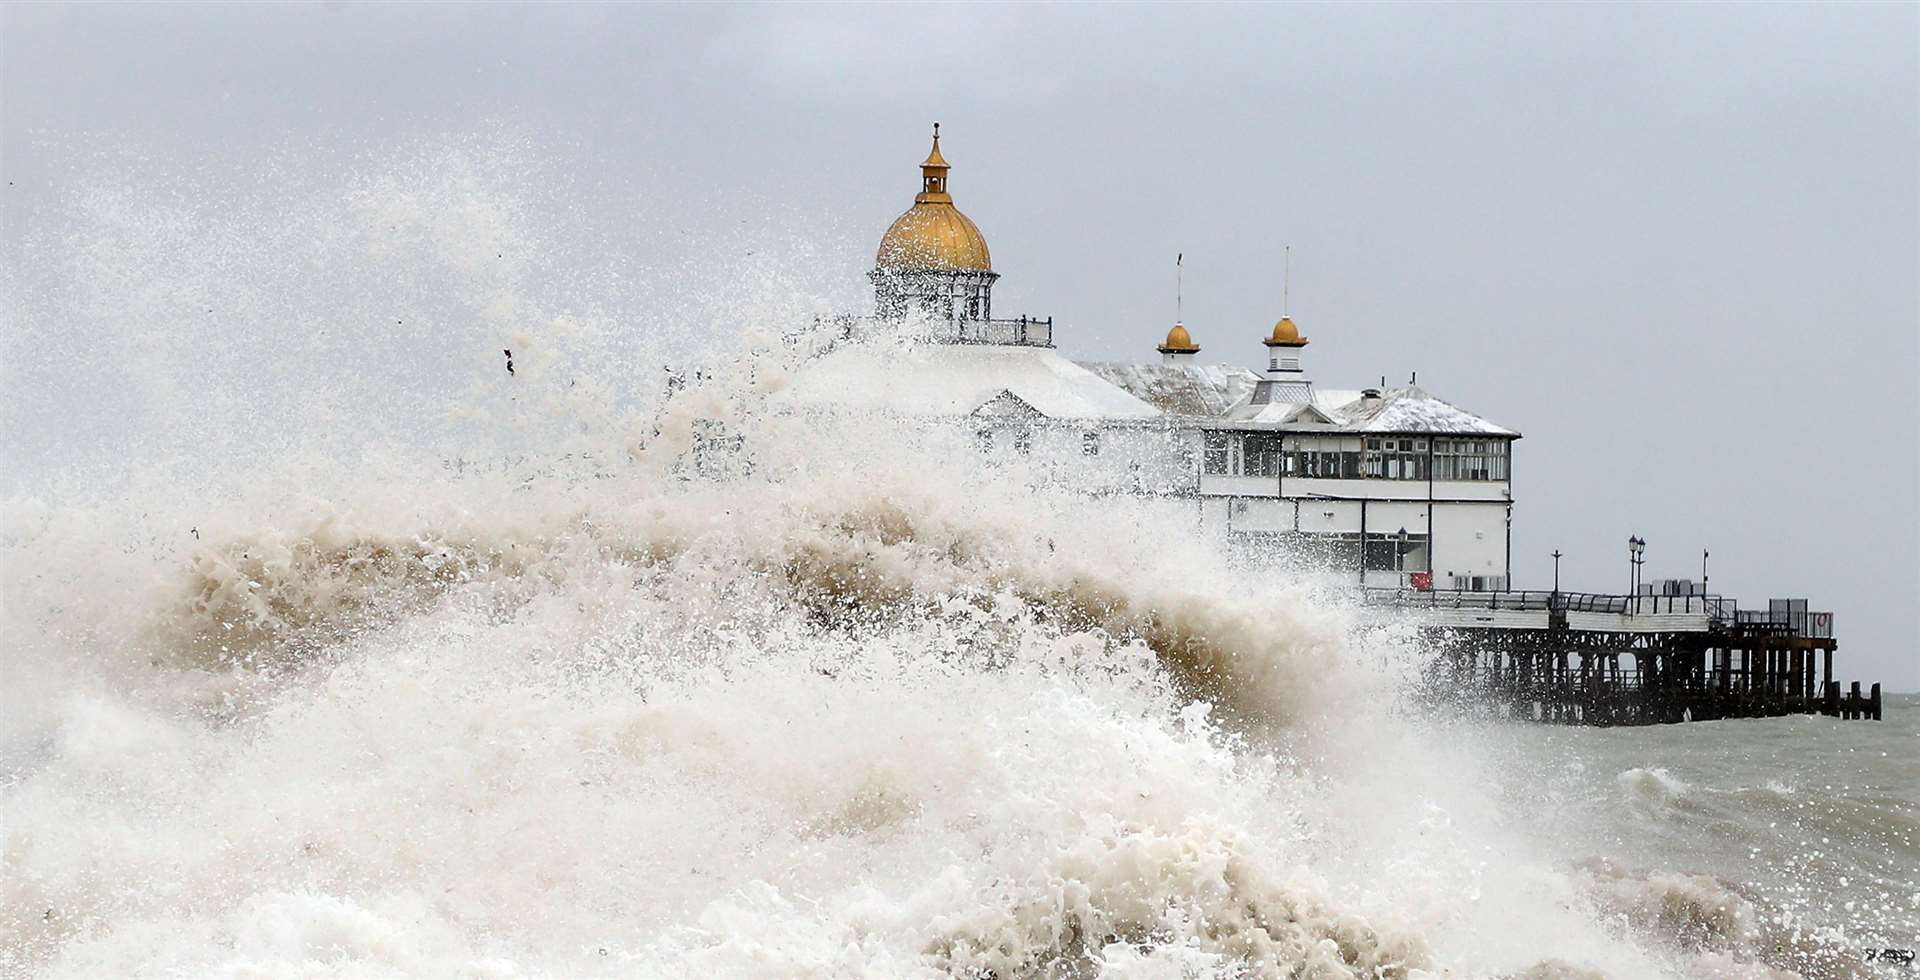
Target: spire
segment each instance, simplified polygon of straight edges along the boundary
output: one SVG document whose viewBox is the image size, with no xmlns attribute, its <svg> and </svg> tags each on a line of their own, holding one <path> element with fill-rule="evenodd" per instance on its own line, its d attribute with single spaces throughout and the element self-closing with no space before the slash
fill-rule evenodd
<svg viewBox="0 0 1920 980">
<path fill-rule="evenodd" d="M 1284 256 L 1282 317 L 1275 324 L 1269 336 L 1262 343 L 1271 349 L 1280 348 L 1300 348 L 1308 345 L 1308 340 L 1300 334 L 1297 326 L 1290 317 L 1290 283 L 1291 277 L 1290 246 L 1285 246 Z M 1297 363 L 1298 354 L 1291 355 Z"/>
<path fill-rule="evenodd" d="M 947 191 L 947 176 L 950 166 L 940 152 L 940 124 L 936 121 L 933 125 L 933 138 L 932 147 L 928 157 L 921 165 L 923 173 L 923 191 L 915 197 L 916 203 L 951 203 L 951 198 Z"/>
<path fill-rule="evenodd" d="M 1290 318 L 1290 244 L 1284 250 L 1283 293 L 1283 318 Z"/>
</svg>

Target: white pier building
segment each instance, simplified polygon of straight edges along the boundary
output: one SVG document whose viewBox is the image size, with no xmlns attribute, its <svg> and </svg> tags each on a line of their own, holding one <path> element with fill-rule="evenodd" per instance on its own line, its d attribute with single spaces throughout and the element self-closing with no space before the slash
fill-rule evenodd
<svg viewBox="0 0 1920 980">
<path fill-rule="evenodd" d="M 1767 610 L 1749 610 L 1683 582 L 1639 586 L 1629 595 L 1515 591 L 1511 584 L 1512 464 L 1518 433 L 1415 387 L 1332 387 L 1317 383 L 1307 358 L 1308 338 L 1287 314 L 1258 334 L 1269 353 L 1262 369 L 1203 363 L 1193 330 L 1175 322 L 1149 363 L 1074 362 L 1057 354 L 1052 318 L 994 318 L 991 292 L 998 279 L 984 235 L 953 203 L 937 126 L 917 197 L 883 236 L 872 273 L 877 313 L 838 320 L 842 337 L 906 329 L 911 345 L 832 343 L 780 395 L 798 405 L 892 413 L 961 429 L 989 464 L 1022 459 L 1036 478 L 1092 495 L 1124 493 L 1159 498 L 1176 512 L 1189 507 L 1195 527 L 1250 563 L 1295 564 L 1300 572 L 1355 586 L 1362 603 L 1409 614 L 1436 643 L 1429 681 L 1439 695 L 1474 691 L 1498 714 L 1558 723 L 1641 724 L 1817 711 L 1844 718 L 1881 717 L 1880 686 L 1843 694 L 1834 673 L 1832 614 L 1808 611 L 1805 599 L 1772 600 Z M 1644 542 L 1631 538 L 1636 564 Z"/>
<path fill-rule="evenodd" d="M 1031 455 L 1051 476 L 1092 493 L 1126 492 L 1192 500 L 1199 527 L 1242 555 L 1288 561 L 1372 587 L 1488 591 L 1506 589 L 1511 570 L 1512 448 L 1519 433 L 1444 401 L 1421 388 L 1328 387 L 1315 380 L 1306 355 L 1309 341 L 1290 317 L 1256 330 L 1270 353 L 1262 370 L 1202 362 L 1192 330 L 1176 322 L 1151 363 L 1073 362 L 1057 354 L 1052 318 L 994 318 L 991 293 L 998 276 L 984 235 L 954 204 L 937 128 L 914 203 L 883 235 L 872 273 L 876 314 L 842 321 L 849 336 L 882 321 L 917 316 L 932 322 L 925 348 L 877 373 L 863 360 L 877 355 L 849 345 L 825 355 L 795 387 L 799 397 L 952 420 L 972 427 L 986 456 Z"/>
</svg>

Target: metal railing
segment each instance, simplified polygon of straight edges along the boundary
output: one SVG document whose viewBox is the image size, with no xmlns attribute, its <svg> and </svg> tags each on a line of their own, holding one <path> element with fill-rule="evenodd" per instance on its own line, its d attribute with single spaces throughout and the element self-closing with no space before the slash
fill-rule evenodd
<svg viewBox="0 0 1920 980">
<path fill-rule="evenodd" d="M 1489 591 L 1386 589 L 1370 589 L 1365 590 L 1364 597 L 1365 604 L 1374 605 L 1468 609 L 1517 610 L 1549 610 L 1555 593 L 1523 591 L 1493 592 Z M 1558 598 L 1565 599 L 1569 594 L 1561 593 Z"/>
<path fill-rule="evenodd" d="M 970 319 L 936 320 L 928 323 L 924 338 L 930 342 L 982 345 L 1053 347 L 1053 319 L 1024 316 L 1016 319 Z M 819 320 L 834 325 L 828 345 L 862 336 L 872 329 L 893 322 L 873 316 L 840 315 Z M 798 343 L 803 339 L 799 334 L 788 338 L 788 344 Z"/>
<path fill-rule="evenodd" d="M 951 339 L 957 343 L 1026 346 L 1052 347 L 1053 322 L 1051 317 L 1043 319 L 1023 316 L 1017 319 L 957 320 L 950 323 L 951 334 L 941 327 L 935 327 L 934 336 L 940 339 Z"/>
<path fill-rule="evenodd" d="M 1380 605 L 1472 609 L 1608 613 L 1624 615 L 1699 614 L 1715 615 L 1718 610 L 1731 607 L 1731 601 L 1709 596 L 1638 596 L 1542 591 L 1501 591 L 1368 589 L 1365 602 L 1372 605 Z"/>
<path fill-rule="evenodd" d="M 1769 610 L 1741 610 L 1734 598 L 1714 595 L 1622 595 L 1571 592 L 1519 591 L 1418 590 L 1405 588 L 1369 588 L 1363 591 L 1363 603 L 1372 606 L 1508 611 L 1546 611 L 1552 613 L 1604 613 L 1631 617 L 1660 615 L 1705 616 L 1712 626 L 1737 626 L 1748 629 L 1773 627 L 1782 633 L 1815 638 L 1833 638 L 1833 613 L 1807 610 L 1805 600 L 1774 600 Z"/>
</svg>

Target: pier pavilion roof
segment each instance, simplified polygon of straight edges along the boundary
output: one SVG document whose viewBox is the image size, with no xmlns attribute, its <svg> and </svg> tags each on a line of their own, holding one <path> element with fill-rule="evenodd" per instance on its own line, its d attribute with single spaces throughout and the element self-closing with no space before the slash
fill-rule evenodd
<svg viewBox="0 0 1920 980">
<path fill-rule="evenodd" d="M 890 410 L 907 414 L 946 417 L 997 413 L 1011 398 L 1047 418 L 1066 420 L 1144 421 L 1163 417 L 1161 409 L 1048 348 L 1025 346 L 927 344 L 892 350 L 848 347 L 828 353 L 795 378 L 786 395 L 797 402 Z"/>
<path fill-rule="evenodd" d="M 1478 434 L 1517 437 L 1519 433 L 1445 401 L 1417 386 L 1381 389 L 1377 398 L 1367 398 L 1364 391 L 1314 388 L 1311 403 L 1277 401 L 1256 405 L 1249 401 L 1262 377 L 1252 370 L 1225 364 L 1137 364 L 1106 362 L 1082 362 L 1087 370 L 1168 414 L 1198 420 L 1217 420 L 1226 426 L 1281 427 L 1311 431 L 1434 434 Z"/>
<path fill-rule="evenodd" d="M 1477 434 L 1518 437 L 1519 433 L 1438 398 L 1418 386 L 1381 389 L 1378 398 L 1368 399 L 1362 391 L 1316 391 L 1315 404 L 1344 425 L 1345 430 L 1378 433 L 1432 433 Z"/>
<path fill-rule="evenodd" d="M 1081 367 L 1170 415 L 1201 417 L 1221 417 L 1237 403 L 1245 399 L 1259 381 L 1256 373 L 1241 367 L 1224 364 L 1147 364 L 1112 362 L 1080 362 Z"/>
</svg>

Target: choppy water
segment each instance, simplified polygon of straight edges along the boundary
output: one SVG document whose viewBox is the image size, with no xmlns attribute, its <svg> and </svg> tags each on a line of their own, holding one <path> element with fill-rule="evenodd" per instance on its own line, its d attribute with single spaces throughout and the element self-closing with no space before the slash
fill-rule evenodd
<svg viewBox="0 0 1920 980">
<path fill-rule="evenodd" d="M 488 370 L 427 448 L 385 432 L 344 447 L 327 435 L 358 424 L 352 403 L 306 415 L 277 388 L 264 409 L 308 424 L 265 450 L 193 454 L 133 417 L 147 449 L 195 462 L 19 494 L 5 506 L 6 710 L 0 724 L 0 971 L 42 977 L 1262 976 L 1673 977 L 1869 975 L 1863 948 L 1920 945 L 1920 705 L 1897 698 L 1884 725 L 1801 718 L 1599 732 L 1422 717 L 1402 707 L 1426 653 L 1398 631 L 1358 628 L 1349 611 L 1302 584 L 1239 577 L 1186 533 L 1183 508 L 1027 487 L 1026 473 L 980 467 L 968 437 L 881 418 L 833 418 L 781 409 L 777 392 L 805 358 L 758 342 L 721 340 L 704 382 L 670 399 L 593 400 L 592 357 L 545 337 L 593 332 L 562 317 L 468 258 L 503 247 L 485 233 L 425 236 L 454 255 L 445 295 L 407 293 L 448 263 L 401 247 L 361 248 L 400 214 L 437 214 L 434 195 L 376 180 L 304 211 L 326 231 L 276 249 L 230 248 L 249 223 L 169 225 L 123 198 L 45 246 L 85 252 L 19 307 L 30 327 L 138 310 L 189 334 L 215 279 L 225 308 L 283 310 L 289 290 L 309 289 L 330 323 L 386 303 L 468 302 L 475 316 L 443 339 L 451 352 L 520 347 L 513 389 Z M 247 399 L 209 399 L 165 369 L 136 395 L 198 432 L 247 427 Z M 754 447 L 752 471 L 691 478 L 677 465 L 716 418 Z M 118 244 L 178 233 L 165 269 Z M 261 349 L 260 384 L 299 373 Z M 368 409 L 367 425 L 407 409 L 404 393 Z M 392 284 L 364 265 L 408 270 Z"/>
<path fill-rule="evenodd" d="M 1572 860 L 1600 858 L 1640 872 L 1710 875 L 1729 883 L 1754 902 L 1768 942 L 1794 949 L 1796 936 L 1826 935 L 1836 947 L 1913 949 L 1920 926 L 1920 697 L 1899 694 L 1887 700 L 1885 722 L 1871 724 L 1808 716 L 1624 729 L 1521 730 L 1501 757 L 1533 778 L 1505 782 L 1503 792 L 1516 813 L 1536 806 L 1557 825 L 1543 836 L 1553 854 Z M 1836 967 L 1791 953 L 1784 964 L 1818 976 Z"/>
</svg>

